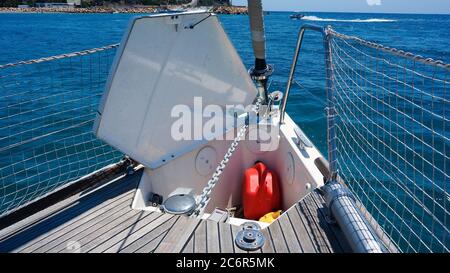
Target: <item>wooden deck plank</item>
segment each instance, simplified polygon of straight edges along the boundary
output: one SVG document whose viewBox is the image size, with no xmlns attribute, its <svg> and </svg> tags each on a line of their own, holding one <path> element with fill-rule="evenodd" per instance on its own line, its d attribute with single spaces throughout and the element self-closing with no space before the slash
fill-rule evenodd
<svg viewBox="0 0 450 273">
<path fill-rule="evenodd" d="M 205 253 L 207 252 L 206 233 L 206 221 L 201 221 L 201 222 L 195 231 L 195 238 L 194 236 L 195 241 L 194 243 L 195 247 L 194 249 L 195 253 Z"/>
<path fill-rule="evenodd" d="M 295 206 L 289 209 L 286 213 L 292 223 L 293 229 L 300 243 L 304 253 L 313 253 L 317 252 L 312 240 L 311 236 L 305 226 Z"/>
<path fill-rule="evenodd" d="M 275 251 L 278 253 L 288 253 L 289 251 L 287 244 L 282 231 L 280 225 L 279 221 L 274 221 L 268 228 L 270 234 L 272 238 L 272 242 L 274 245 Z"/>
<path fill-rule="evenodd" d="M 316 224 L 316 219 L 317 217 L 312 214 L 308 209 L 303 200 L 297 204 L 295 207 L 302 220 L 307 231 L 316 249 L 316 252 L 323 253 L 330 253 L 330 248 L 320 229 Z"/>
<path fill-rule="evenodd" d="M 286 243 L 288 248 L 288 251 L 292 253 L 300 253 L 304 252 L 295 233 L 288 216 L 285 212 L 283 215 L 282 215 L 277 219 L 284 237 Z"/>
<path fill-rule="evenodd" d="M 20 251 L 24 246 L 28 246 L 50 235 L 52 231 L 54 231 L 58 229 L 77 222 L 76 219 L 97 210 L 102 208 L 103 206 L 107 206 L 110 200 L 112 202 L 122 197 L 124 189 L 128 187 L 130 183 L 121 186 L 113 185 L 109 185 L 101 189 L 97 192 L 95 192 L 81 198 L 81 199 L 70 204 L 63 204 L 59 211 L 54 213 L 39 220 L 34 220 L 29 226 L 23 227 L 25 224 L 23 223 L 19 226 L 15 233 L 10 233 L 7 237 L 3 237 L 0 241 L 0 251 L 3 252 Z M 131 201 L 133 192 L 127 190 Z M 75 219 L 74 222 L 70 220 Z"/>
<path fill-rule="evenodd" d="M 194 234 L 191 234 L 191 236 L 185 246 L 182 251 L 182 253 L 194 253 Z"/>
<path fill-rule="evenodd" d="M 172 225 L 174 220 L 177 218 L 174 215 L 164 214 L 158 218 L 149 225 L 148 230 L 149 230 L 146 234 L 119 250 L 119 252 L 123 252 L 128 253 L 134 252 L 140 248 L 144 245 L 151 241 L 166 230 L 167 230 L 167 225 Z"/>
<path fill-rule="evenodd" d="M 206 231 L 207 237 L 207 245 L 208 253 L 219 253 L 221 252 L 220 245 L 220 236 L 218 223 L 213 221 L 207 220 L 206 221 L 207 227 Z"/>
<path fill-rule="evenodd" d="M 57 235 L 67 233 L 72 231 L 82 229 L 84 225 L 92 224 L 95 219 L 99 219 L 99 215 L 103 215 L 107 212 L 111 210 L 116 211 L 124 207 L 131 202 L 131 195 L 120 195 L 117 199 L 113 199 L 110 203 L 105 201 L 105 206 L 100 207 L 100 209 L 96 210 L 92 209 L 87 211 L 81 215 L 54 229 L 44 234 L 24 245 L 16 251 L 23 252 L 32 252 L 41 247 L 49 243 L 59 236 Z"/>
<path fill-rule="evenodd" d="M 234 253 L 234 242 L 233 244 L 234 239 L 232 235 L 231 227 L 229 224 L 220 222 L 219 221 L 218 225 L 220 237 L 219 239 L 220 241 L 221 252 L 224 253 Z"/>
<path fill-rule="evenodd" d="M 264 253 L 276 253 L 273 243 L 271 235 L 269 232 L 270 231 L 266 228 L 261 230 L 265 238 L 265 242 L 261 249 L 261 252 Z"/>
<path fill-rule="evenodd" d="M 181 216 L 176 216 L 172 218 L 170 222 L 165 223 L 159 227 L 157 228 L 163 231 L 160 234 L 152 240 L 145 245 L 140 248 L 135 252 L 140 253 L 149 253 L 153 252 L 157 248 L 167 235 L 173 226 L 174 225 L 183 217 Z M 155 232 L 153 233 L 158 233 L 159 231 Z"/>
<path fill-rule="evenodd" d="M 201 220 L 187 217 L 181 216 L 179 220 L 176 222 L 167 235 L 164 239 L 155 250 L 155 252 L 172 252 L 177 253 L 181 252 L 185 245 L 188 241 L 192 233 L 194 232 Z"/>
<path fill-rule="evenodd" d="M 151 224 L 153 222 L 164 214 L 154 212 L 150 215 L 144 219 L 138 222 L 136 226 L 132 226 L 129 228 L 124 230 L 108 240 L 97 246 L 93 248 L 85 250 L 87 252 L 92 252 L 96 253 L 103 252 L 117 252 L 124 248 L 150 231 L 152 227 Z"/>
<path fill-rule="evenodd" d="M 104 227 L 99 230 L 97 230 L 82 239 L 80 243 L 84 253 L 92 249 L 113 238 L 123 232 L 127 232 L 127 230 L 134 230 L 138 228 L 139 222 L 143 222 L 147 221 L 147 218 L 151 218 L 151 212 L 145 211 L 134 211 L 134 214 L 129 218 L 127 220 L 119 219 Z M 61 252 L 67 252 L 65 249 Z"/>
<path fill-rule="evenodd" d="M 139 172 L 132 176 L 124 176 L 115 178 L 110 181 L 105 181 L 104 183 L 82 192 L 76 194 L 28 217 L 20 221 L 0 230 L 0 242 L 7 240 L 11 236 L 17 233 L 18 230 L 22 231 L 26 230 L 30 227 L 34 227 L 38 226 L 41 227 L 49 224 L 55 219 L 54 215 L 59 215 L 63 212 L 67 216 L 69 212 L 73 213 L 86 211 L 90 207 L 82 206 L 87 204 L 92 205 L 94 202 L 89 203 L 81 201 L 94 199 L 98 201 L 97 205 L 101 205 L 105 199 L 100 199 L 96 198 L 94 193 L 100 191 L 102 192 L 102 196 L 107 197 L 115 197 L 119 195 L 118 191 L 122 192 L 134 189 L 138 182 L 141 172 Z M 121 184 L 116 182 L 120 180 Z"/>
<path fill-rule="evenodd" d="M 152 238 L 152 240 L 148 242 L 143 246 L 142 246 L 133 253 L 152 253 L 154 250 L 158 245 L 164 238 L 167 234 L 170 228 L 171 227 L 167 228 L 167 227 L 160 233 L 156 233 L 156 236 Z M 172 219 L 172 221 L 177 221 L 174 219 Z"/>
<path fill-rule="evenodd" d="M 77 233 L 67 238 L 67 236 L 59 237 L 57 241 L 59 243 L 51 249 L 45 252 L 63 252 L 66 248 L 68 242 L 72 241 L 77 242 L 81 244 L 81 246 L 85 245 L 90 239 L 96 236 L 100 236 L 104 232 L 113 228 L 122 222 L 126 221 L 130 218 L 135 216 L 134 212 L 125 207 L 124 209 L 124 213 L 110 214 L 106 214 L 106 217 L 99 222 L 87 228 L 81 232 L 77 232 Z"/>
<path fill-rule="evenodd" d="M 111 216 L 111 214 L 119 214 L 119 215 L 127 213 L 128 209 L 126 204 L 124 202 L 122 206 L 118 206 L 107 212 L 108 213 L 99 214 L 91 220 L 80 224 L 79 226 L 74 224 L 73 228 L 59 232 L 57 231 L 51 236 L 52 240 L 48 242 L 42 244 L 40 243 L 37 248 L 32 251 L 34 252 L 47 252 L 57 246 L 61 243 L 66 241 L 72 238 L 78 234 L 82 232 L 86 232 L 91 227 L 108 220 Z"/>
</svg>

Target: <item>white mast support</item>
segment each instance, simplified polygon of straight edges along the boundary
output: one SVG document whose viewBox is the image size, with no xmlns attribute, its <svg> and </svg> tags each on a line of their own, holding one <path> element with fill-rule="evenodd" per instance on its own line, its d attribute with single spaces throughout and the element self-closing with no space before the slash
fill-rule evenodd
<svg viewBox="0 0 450 273">
<path fill-rule="evenodd" d="M 265 60 L 266 55 L 265 50 L 265 38 L 263 18 L 262 1 L 260 0 L 248 0 L 248 12 L 250 21 L 250 25 L 254 54 L 256 59 Z M 259 68 L 255 67 L 257 69 Z"/>
<path fill-rule="evenodd" d="M 252 79 L 256 81 L 258 86 L 259 96 L 262 100 L 261 102 L 264 104 L 268 101 L 267 86 L 267 78 L 271 75 L 273 70 L 271 66 L 266 64 L 265 40 L 262 3 L 261 0 L 248 0 L 248 11 L 250 23 L 251 36 L 253 48 L 255 59 L 255 63 L 254 67 L 249 70 L 249 74 L 251 75 Z"/>
</svg>

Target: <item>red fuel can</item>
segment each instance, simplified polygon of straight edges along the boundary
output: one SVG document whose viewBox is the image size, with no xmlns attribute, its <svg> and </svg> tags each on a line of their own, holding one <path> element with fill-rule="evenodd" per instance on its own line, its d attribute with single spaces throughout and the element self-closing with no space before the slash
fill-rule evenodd
<svg viewBox="0 0 450 273">
<path fill-rule="evenodd" d="M 246 170 L 245 172 L 243 184 L 243 203 L 244 217 L 247 219 L 257 220 L 266 214 L 273 211 L 279 210 L 281 206 L 280 187 L 278 177 L 274 171 L 268 169 L 265 164 L 261 162 L 257 162 L 254 166 Z"/>
</svg>

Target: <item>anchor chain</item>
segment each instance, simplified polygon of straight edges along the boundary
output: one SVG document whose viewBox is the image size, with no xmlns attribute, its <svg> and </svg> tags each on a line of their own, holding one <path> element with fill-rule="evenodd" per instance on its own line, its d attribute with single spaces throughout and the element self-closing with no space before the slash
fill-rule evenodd
<svg viewBox="0 0 450 273">
<path fill-rule="evenodd" d="M 246 133 L 250 125 L 246 123 L 239 131 L 237 135 L 234 139 L 223 158 L 219 163 L 215 171 L 212 176 L 209 180 L 204 188 L 197 204 L 196 209 L 192 212 L 191 216 L 195 217 L 199 215 L 209 202 L 211 193 L 213 189 L 217 184 L 221 175 L 226 167 L 231 157 L 235 151 L 239 143 L 242 138 Z M 255 104 L 255 110 L 258 114 L 262 99 L 258 97 Z"/>
</svg>

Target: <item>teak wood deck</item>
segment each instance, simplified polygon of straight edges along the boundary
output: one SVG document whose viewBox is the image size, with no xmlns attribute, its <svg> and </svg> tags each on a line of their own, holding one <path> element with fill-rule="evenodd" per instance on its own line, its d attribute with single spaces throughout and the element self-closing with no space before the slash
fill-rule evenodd
<svg viewBox="0 0 450 273">
<path fill-rule="evenodd" d="M 121 177 L 107 184 L 69 198 L 0 231 L 0 252 L 151 252 L 181 252 L 185 253 L 208 252 L 247 253 L 235 246 L 234 239 L 241 227 L 212 221 L 147 211 L 133 210 L 131 204 L 141 172 Z M 264 246 L 256 252 L 270 253 L 275 252 L 325 252 L 351 252 L 350 248 L 338 226 L 330 224 L 326 221 L 326 210 L 323 198 L 316 189 L 262 231 L 266 239 Z"/>
</svg>

